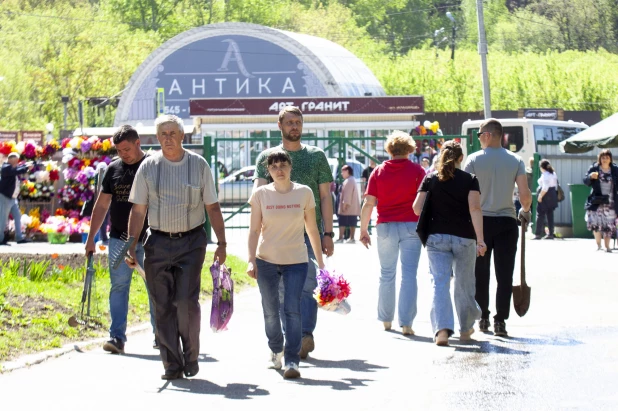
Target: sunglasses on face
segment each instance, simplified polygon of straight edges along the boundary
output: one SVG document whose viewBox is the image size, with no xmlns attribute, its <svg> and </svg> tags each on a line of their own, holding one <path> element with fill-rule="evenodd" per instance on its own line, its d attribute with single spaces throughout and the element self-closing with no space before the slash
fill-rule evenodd
<svg viewBox="0 0 618 411">
<path fill-rule="evenodd" d="M 488 132 L 484 131 L 478 131 L 477 133 L 476 131 L 477 137 L 478 138 L 482 137 L 480 136 Z"/>
</svg>

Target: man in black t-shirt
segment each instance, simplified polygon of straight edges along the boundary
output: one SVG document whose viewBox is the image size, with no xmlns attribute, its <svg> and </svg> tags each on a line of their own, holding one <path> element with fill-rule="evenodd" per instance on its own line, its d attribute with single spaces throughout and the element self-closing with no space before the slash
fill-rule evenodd
<svg viewBox="0 0 618 411">
<path fill-rule="evenodd" d="M 101 190 L 93 209 L 90 230 L 85 247 L 86 255 L 96 252 L 94 239 L 109 209 L 111 225 L 109 245 L 109 256 L 119 253 L 127 237 L 129 216 L 133 205 L 128 201 L 135 175 L 140 165 L 146 156 L 141 147 L 138 133 L 133 127 L 124 125 L 111 137 L 118 153 L 119 158 L 115 160 L 109 165 L 103 178 Z M 109 301 L 111 321 L 110 332 L 110 339 L 104 344 L 103 349 L 113 353 L 124 353 L 124 345 L 127 339 L 126 334 L 129 295 L 133 269 L 123 261 L 117 269 L 113 268 L 108 258 L 111 284 Z M 143 268 L 144 252 L 142 242 L 148 225 L 144 224 L 138 240 L 137 253 L 138 264 Z M 149 297 L 150 303 L 151 323 L 155 332 L 152 301 Z M 158 349 L 158 343 L 155 335 L 153 347 Z"/>
</svg>

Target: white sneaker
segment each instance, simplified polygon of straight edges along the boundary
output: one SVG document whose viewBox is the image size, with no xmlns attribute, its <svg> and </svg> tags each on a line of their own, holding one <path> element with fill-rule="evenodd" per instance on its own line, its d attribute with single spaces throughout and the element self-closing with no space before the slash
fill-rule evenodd
<svg viewBox="0 0 618 411">
<path fill-rule="evenodd" d="M 275 353 L 273 352 L 272 351 L 270 361 L 271 359 L 272 364 L 269 368 L 280 370 L 282 367 L 282 359 L 284 354 L 284 350 L 279 353 Z"/>
<path fill-rule="evenodd" d="M 297 364 L 292 362 L 293 363 L 286 364 L 284 374 L 284 378 L 288 379 L 299 378 L 300 376 L 299 368 Z"/>
<path fill-rule="evenodd" d="M 350 244 L 354 244 L 357 242 L 353 239 L 349 239 L 345 242 L 347 243 Z"/>
</svg>

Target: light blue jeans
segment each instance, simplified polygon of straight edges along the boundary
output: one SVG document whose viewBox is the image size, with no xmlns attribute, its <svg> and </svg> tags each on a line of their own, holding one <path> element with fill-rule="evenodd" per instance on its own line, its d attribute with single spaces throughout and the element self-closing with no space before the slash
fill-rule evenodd
<svg viewBox="0 0 618 411">
<path fill-rule="evenodd" d="M 130 288 L 133 270 L 123 261 L 116 270 L 112 268 L 111 259 L 109 259 L 109 266 L 111 285 L 109 298 L 111 322 L 109 333 L 111 338 L 117 338 L 125 342 L 127 341 L 126 333 L 129 297 Z M 119 253 L 125 242 L 116 238 L 109 238 L 109 255 L 114 255 Z M 142 243 L 137 243 L 136 254 L 138 263 L 142 268 L 144 265 L 144 251 Z M 155 330 L 154 310 L 152 300 L 149 294 L 150 315 L 151 323 L 154 334 Z"/>
<path fill-rule="evenodd" d="M 7 225 L 9 214 L 13 216 L 14 221 L 15 225 L 15 240 L 19 241 L 23 239 L 23 236 L 21 232 L 21 215 L 18 203 L 16 199 L 10 198 L 0 194 L 0 243 L 5 240 L 4 235 L 4 231 Z"/>
<path fill-rule="evenodd" d="M 454 318 L 450 292 L 450 285 L 451 273 L 454 273 L 454 292 L 455 306 L 459 320 L 460 332 L 468 331 L 473 325 L 475 321 L 481 318 L 481 310 L 475 299 L 475 280 L 476 244 L 475 239 L 470 239 L 444 234 L 430 234 L 426 244 L 433 287 L 433 299 L 431 313 L 431 320 L 434 336 L 441 330 L 447 329 L 450 337 L 454 332 Z"/>
<path fill-rule="evenodd" d="M 376 228 L 378 237 L 377 246 L 381 269 L 381 274 L 379 284 L 378 321 L 393 321 L 395 309 L 396 287 L 396 272 L 398 259 L 400 254 L 402 274 L 398 305 L 398 318 L 400 327 L 411 326 L 417 312 L 417 271 L 421 248 L 421 242 L 416 232 L 416 222 L 395 222 L 391 223 L 379 223 Z"/>
<path fill-rule="evenodd" d="M 10 209 L 10 215 L 13 217 L 15 229 L 15 241 L 20 241 L 24 239 L 21 226 L 21 211 L 17 199 L 14 199 Z"/>
</svg>

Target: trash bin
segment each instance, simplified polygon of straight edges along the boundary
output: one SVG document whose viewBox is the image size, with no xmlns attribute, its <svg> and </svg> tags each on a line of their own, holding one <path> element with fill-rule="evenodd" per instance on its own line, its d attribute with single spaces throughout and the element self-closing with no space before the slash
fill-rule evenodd
<svg viewBox="0 0 618 411">
<path fill-rule="evenodd" d="M 583 184 L 569 184 L 572 219 L 573 237 L 578 238 L 593 238 L 592 232 L 588 231 L 586 226 L 585 215 L 586 212 L 585 207 L 586 200 L 590 193 L 591 188 Z"/>
</svg>

